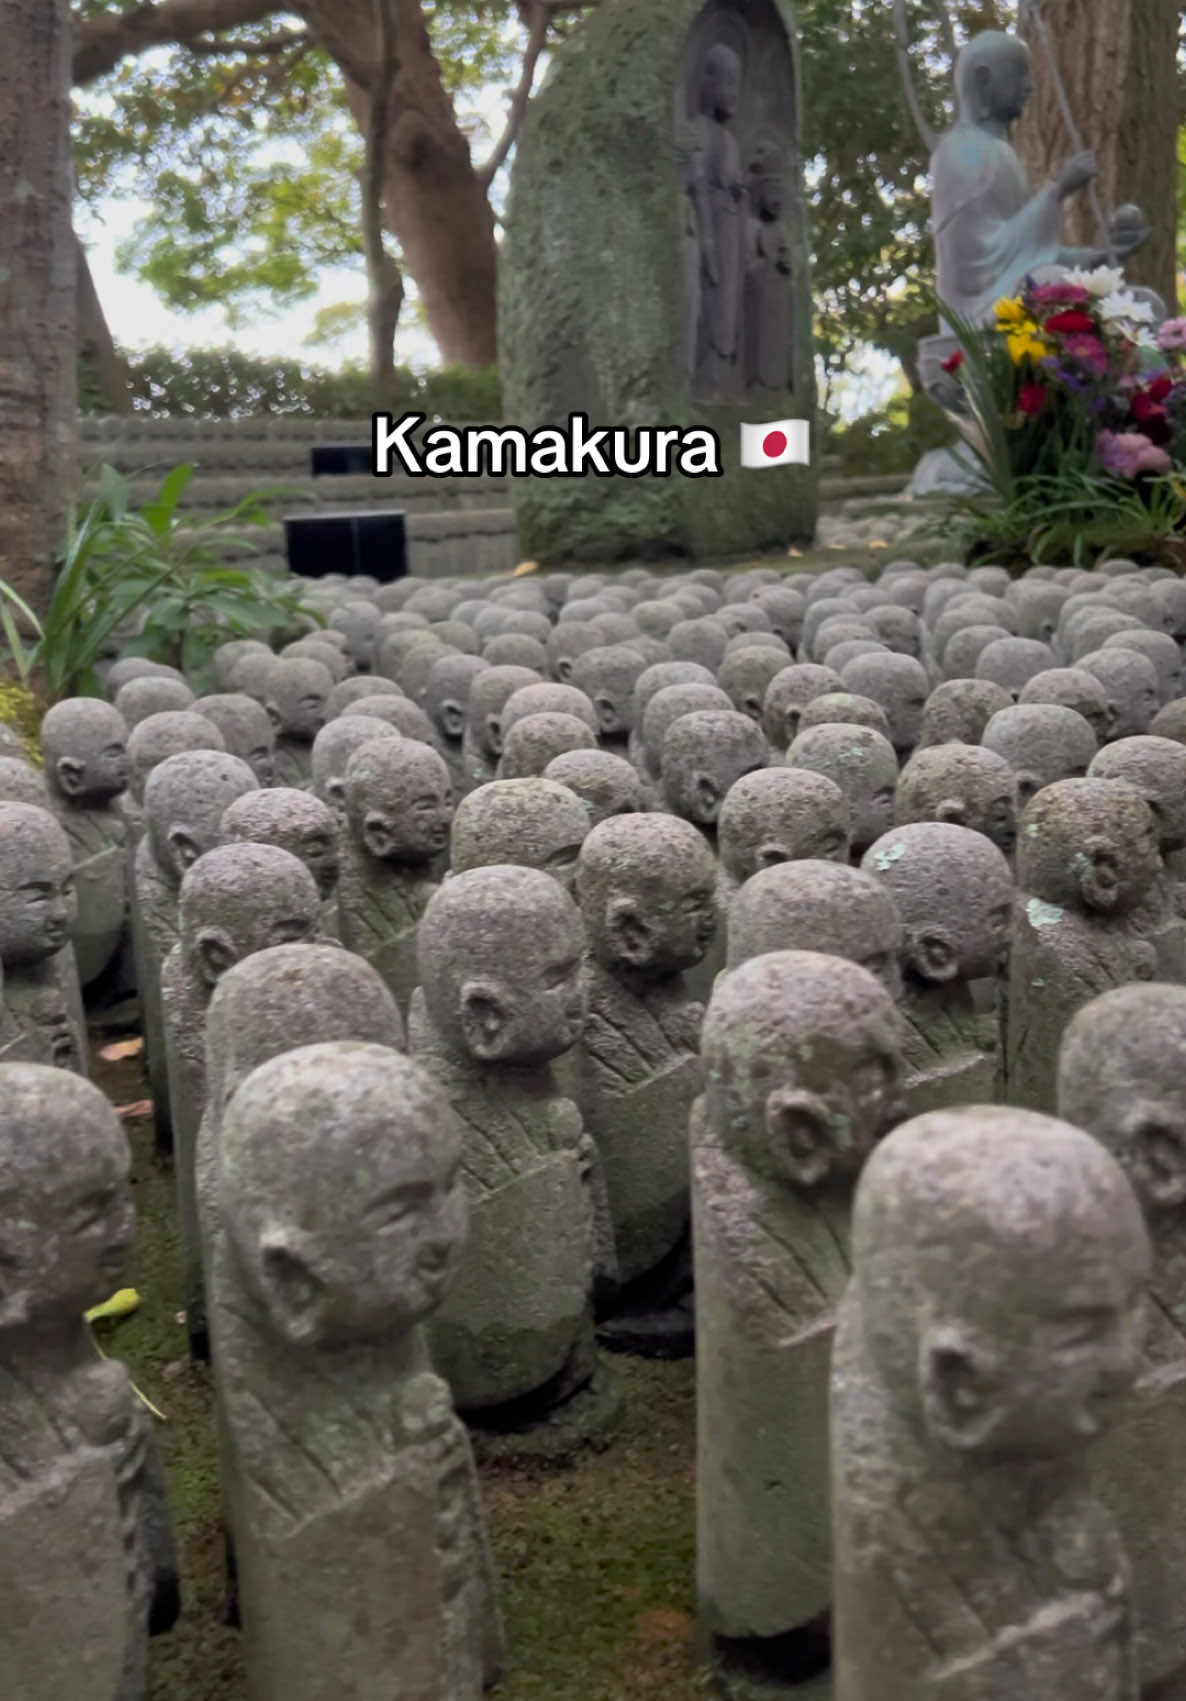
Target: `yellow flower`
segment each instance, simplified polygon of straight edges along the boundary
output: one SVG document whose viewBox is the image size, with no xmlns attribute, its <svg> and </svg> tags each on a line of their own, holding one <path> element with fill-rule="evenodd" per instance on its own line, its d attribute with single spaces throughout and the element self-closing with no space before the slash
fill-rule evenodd
<svg viewBox="0 0 1186 1701">
<path fill-rule="evenodd" d="M 1001 298 L 995 304 L 993 310 L 997 320 L 998 329 L 1002 329 L 1009 325 L 1019 324 L 1026 321 L 1026 314 L 1024 306 L 1020 298 Z"/>
<path fill-rule="evenodd" d="M 1039 361 L 1052 352 L 1051 345 L 1040 336 L 1036 325 L 1031 322 L 1025 322 L 1006 334 L 1006 340 L 1011 358 L 1015 364 L 1019 364 L 1028 357 L 1034 361 Z"/>
</svg>

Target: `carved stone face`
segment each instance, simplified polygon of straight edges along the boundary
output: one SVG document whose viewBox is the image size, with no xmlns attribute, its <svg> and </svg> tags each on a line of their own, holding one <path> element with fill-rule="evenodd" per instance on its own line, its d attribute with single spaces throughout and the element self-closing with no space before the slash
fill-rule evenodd
<svg viewBox="0 0 1186 1701">
<path fill-rule="evenodd" d="M 134 1215 L 129 1186 L 130 1153 L 108 1105 L 97 1102 L 98 1092 L 79 1077 L 30 1065 L 6 1065 L 1 1091 L 7 1102 L 0 1130 L 0 1141 L 8 1146 L 8 1118 L 17 1124 L 15 1143 L 0 1162 L 0 1330 L 42 1319 L 74 1317 L 108 1297 L 121 1284 L 132 1243 Z M 28 1148 L 32 1138 L 42 1146 L 44 1161 Z"/>
<path fill-rule="evenodd" d="M 706 60 L 702 90 L 702 110 L 720 122 L 727 122 L 735 116 L 740 100 L 742 81 L 742 72 L 739 58 L 732 49 L 719 43 L 710 52 Z"/>
<path fill-rule="evenodd" d="M 298 657 L 276 661 L 269 672 L 266 707 L 269 718 L 278 735 L 300 742 L 311 742 L 326 721 L 327 701 L 335 681 L 328 668 L 319 661 Z"/>
<path fill-rule="evenodd" d="M 1013 907 L 1012 875 L 1002 852 L 977 831 L 945 822 L 924 822 L 897 828 L 873 845 L 862 860 L 862 868 L 885 886 L 894 899 L 905 929 L 905 961 L 918 981 L 937 985 L 987 978 L 1004 968 L 1010 942 Z"/>
<path fill-rule="evenodd" d="M 577 894 L 594 956 L 608 966 L 657 977 L 675 974 L 700 962 L 715 936 L 719 921 L 715 892 L 716 870 L 713 855 L 700 834 L 688 822 L 638 815 L 607 823 L 592 832 L 582 848 L 577 875 Z"/>
<path fill-rule="evenodd" d="M 437 752 L 412 741 L 381 740 L 360 747 L 348 764 L 346 776 L 347 815 L 355 841 L 372 858 L 393 864 L 424 865 L 442 852 L 447 845 L 455 804 L 447 767 Z"/>
<path fill-rule="evenodd" d="M 58 704 L 46 714 L 42 726 L 42 749 L 52 782 L 63 797 L 81 806 L 102 806 L 127 789 L 129 777 L 128 729 L 119 711 L 97 699 L 69 699 Z"/>
<path fill-rule="evenodd" d="M 847 863 L 849 856 L 850 809 L 842 791 L 827 777 L 804 770 L 769 768 L 744 777 L 735 784 L 722 805 L 718 828 L 719 850 L 723 869 L 738 886 L 762 869 L 781 863 L 807 859 Z"/>
<path fill-rule="evenodd" d="M 46 812 L 29 805 L 0 805 L 0 959 L 10 968 L 32 965 L 50 957 L 65 946 L 78 913 L 70 846 L 57 822 Z"/>
<path fill-rule="evenodd" d="M 584 940 L 580 927 L 573 927 L 546 941 L 526 943 L 520 960 L 508 965 L 504 973 L 486 987 L 461 987 L 461 1024 L 471 1055 L 481 1061 L 528 1064 L 547 1061 L 561 1055 L 575 1044 L 583 1027 L 585 1008 L 580 973 Z"/>
</svg>

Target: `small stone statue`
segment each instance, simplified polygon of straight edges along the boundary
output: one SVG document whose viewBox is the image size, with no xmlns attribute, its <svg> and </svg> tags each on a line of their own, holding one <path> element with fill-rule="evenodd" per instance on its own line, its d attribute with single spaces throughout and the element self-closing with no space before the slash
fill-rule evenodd
<svg viewBox="0 0 1186 1701">
<path fill-rule="evenodd" d="M 432 866 L 447 846 L 454 806 L 447 765 L 433 749 L 410 740 L 379 739 L 360 746 L 347 765 L 345 784 L 347 859 L 340 887 L 339 904 L 342 943 L 372 963 L 390 989 L 404 1018 L 416 981 L 416 928 L 437 885 Z"/>
<path fill-rule="evenodd" d="M 571 685 L 585 693 L 593 704 L 597 718 L 596 734 L 605 748 L 625 756 L 633 724 L 633 694 L 636 683 L 646 669 L 647 663 L 641 652 L 626 643 L 592 648 L 574 660 L 570 678 Z"/>
<path fill-rule="evenodd" d="M 768 747 L 763 731 L 745 715 L 731 709 L 727 711 L 699 711 L 683 715 L 669 726 L 663 740 L 660 774 L 664 799 L 671 813 L 698 826 L 715 849 L 717 820 L 723 803 L 735 781 L 767 765 Z"/>
<path fill-rule="evenodd" d="M 258 783 L 246 762 L 211 750 L 191 750 L 168 758 L 150 772 L 144 791 L 145 833 L 136 851 L 132 891 L 132 932 L 145 1041 L 146 1057 L 158 1144 L 168 1149 L 172 1138 L 160 979 L 164 962 L 177 942 L 179 894 L 183 875 L 201 856 L 221 842 L 223 813 L 238 797 L 258 789 Z"/>
<path fill-rule="evenodd" d="M 899 1018 L 889 995 L 864 969 L 829 956 L 789 950 L 756 957 L 734 972 L 714 991 L 702 1033 L 705 1091 L 691 1122 L 697 1318 L 697 1579 L 701 1624 L 726 1675 L 739 1664 L 774 1681 L 810 1658 L 814 1637 L 808 1627 L 830 1603 L 831 1585 L 827 1498 L 828 1358 L 833 1311 L 849 1274 L 849 1208 L 854 1181 L 869 1150 L 899 1116 L 902 1067 Z"/>
<path fill-rule="evenodd" d="M 494 779 L 502 751 L 502 711 L 514 693 L 526 686 L 543 683 L 533 670 L 516 666 L 491 666 L 472 682 L 468 699 L 466 726 L 462 742 L 462 758 L 464 766 L 466 791 Z"/>
<path fill-rule="evenodd" d="M 998 713 L 1012 705 L 1009 693 L 992 682 L 972 679 L 955 679 L 939 684 L 929 695 L 923 710 L 918 749 L 956 742 L 979 744 L 987 723 Z"/>
<path fill-rule="evenodd" d="M 70 843 L 53 814 L 32 804 L 0 803 L 0 964 L 3 968 L 4 1007 L 13 1030 L 6 1054 L 10 1060 L 53 1066 L 86 1075 L 86 1032 L 70 936 L 76 914 L 75 877 Z"/>
<path fill-rule="evenodd" d="M 798 735 L 802 714 L 807 705 L 820 696 L 842 692 L 844 688 L 840 674 L 832 669 L 809 662 L 785 667 L 770 682 L 763 700 L 763 728 L 777 760 L 783 760 L 788 747 Z"/>
<path fill-rule="evenodd" d="M 792 768 L 804 768 L 831 779 L 847 797 L 851 812 L 851 846 L 853 857 L 857 858 L 892 825 L 895 789 L 899 773 L 897 757 L 890 741 L 871 728 L 835 723 L 800 731 L 787 753 L 787 765 Z"/>
<path fill-rule="evenodd" d="M 311 780 L 311 748 L 314 738 L 326 721 L 327 700 L 335 682 L 333 674 L 322 662 L 307 656 L 276 658 L 267 676 L 266 710 L 276 734 L 275 761 L 275 782 L 305 788 Z"/>
<path fill-rule="evenodd" d="M 245 761 L 255 774 L 261 787 L 270 787 L 275 781 L 275 731 L 265 709 L 252 698 L 243 693 L 226 693 L 200 697 L 194 704 L 195 711 L 211 721 L 223 735 L 227 751 Z"/>
<path fill-rule="evenodd" d="M 1017 832 L 1017 779 L 1008 762 L 988 749 L 952 742 L 918 750 L 899 775 L 894 802 L 895 822 L 900 826 L 924 822 L 940 822 L 970 829 L 988 837 L 1007 858 L 1014 854 Z"/>
<path fill-rule="evenodd" d="M 837 862 L 800 860 L 758 870 L 734 895 L 729 905 L 727 967 L 730 972 L 754 957 L 778 951 L 798 951 L 842 958 L 860 965 L 878 981 L 896 1003 L 902 996 L 901 958 L 904 939 L 902 923 L 891 894 L 868 873 Z"/>
<path fill-rule="evenodd" d="M 661 770 L 663 746 L 669 727 L 686 714 L 707 711 L 732 711 L 732 704 L 726 692 L 711 682 L 694 681 L 664 687 L 651 698 L 643 713 L 640 773 L 654 806 L 663 807 Z"/>
<path fill-rule="evenodd" d="M 328 722 L 314 738 L 311 756 L 311 788 L 314 794 L 332 810 L 341 825 L 345 825 L 345 773 L 350 759 L 359 747 L 375 738 L 397 739 L 402 736 L 395 727 L 377 717 L 358 715 L 351 709 L 339 718 Z"/>
<path fill-rule="evenodd" d="M 340 868 L 338 822 L 331 809 L 312 793 L 294 788 L 277 787 L 244 794 L 229 806 L 222 819 L 221 832 L 225 843 L 252 843 L 275 846 L 302 861 L 315 881 L 321 903 L 320 932 L 325 939 L 340 939 L 340 920 L 338 910 L 338 888 Z"/>
<path fill-rule="evenodd" d="M 727 903 L 737 889 L 761 869 L 780 863 L 806 859 L 848 862 L 851 813 L 845 796 L 834 782 L 807 769 L 763 768 L 742 777 L 731 787 L 721 806 L 718 824 L 721 898 Z"/>
<path fill-rule="evenodd" d="M 480 786 L 461 801 L 454 816 L 450 838 L 451 865 L 454 873 L 510 863 L 546 871 L 571 892 L 579 851 L 591 823 L 581 801 L 567 787 L 543 778 L 494 781 Z"/>
<path fill-rule="evenodd" d="M 188 709 L 195 701 L 194 692 L 184 680 L 170 677 L 144 676 L 127 681 L 115 694 L 113 705 L 127 729 L 131 729 L 153 714 Z"/>
<path fill-rule="evenodd" d="M 1088 770 L 1088 777 L 1121 780 L 1139 791 L 1154 814 L 1164 869 L 1155 879 L 1143 904 L 1133 913 L 1133 925 L 1151 941 L 1157 953 L 1157 979 L 1180 984 L 1186 981 L 1186 922 L 1183 918 L 1183 892 L 1176 870 L 1176 861 L 1186 849 L 1186 749 L 1173 741 L 1153 736 L 1134 736 L 1118 740 L 1102 749 L 1093 759 Z"/>
<path fill-rule="evenodd" d="M 984 729 L 981 745 L 1007 761 L 1017 776 L 1018 807 L 1024 808 L 1039 790 L 1057 781 L 1084 777 L 1098 747 L 1088 721 L 1070 709 L 1051 704 L 1016 705 L 994 714 Z"/>
<path fill-rule="evenodd" d="M 461 654 L 448 654 L 438 659 L 430 670 L 423 706 L 438 738 L 441 751 L 447 764 L 455 797 L 461 797 L 477 783 L 469 774 L 463 747 L 470 693 L 475 679 L 490 669 L 491 664 L 481 657 Z"/>
<path fill-rule="evenodd" d="M 837 1701 L 938 1701 L 1041 1696 L 1044 1701 L 1137 1701 L 1129 1569 L 1116 1528 L 1092 1493 L 1083 1450 L 1110 1425 L 1138 1370 L 1151 1252 L 1137 1202 L 1116 1161 L 1090 1136 L 1055 1119 L 1012 1108 L 979 1106 L 921 1116 L 897 1129 L 874 1151 L 858 1184 L 852 1224 L 852 1281 L 840 1310 L 833 1356 L 831 1416 L 832 1522 L 835 1553 L 834 1690 Z"/>
<path fill-rule="evenodd" d="M 127 1140 L 106 1097 L 82 1078 L 36 1065 L 0 1065 L 0 1258 L 5 1274 L 0 1309 L 0 1385 L 4 1438 L 0 1467 L 0 1664 L 8 1693 L 35 1701 L 145 1701 L 148 1634 L 172 1627 L 179 1605 L 177 1570 L 155 1437 L 120 1362 L 98 1357 L 83 1312 L 109 1298 L 122 1280 L 134 1232 Z"/>
<path fill-rule="evenodd" d="M 1054 1111 L 1057 1054 L 1064 1028 L 1077 1009 L 1094 997 L 1129 980 L 1155 978 L 1155 948 L 1138 930 L 1133 917 L 1147 898 L 1161 867 L 1156 824 L 1147 803 L 1135 789 L 1119 780 L 1085 779 L 1060 781 L 1039 791 L 1022 817 L 1017 858 L 1018 894 L 1010 970 L 1006 1032 L 1006 1079 L 1009 1101 L 1042 1111 Z"/>
<path fill-rule="evenodd" d="M 906 1096 L 911 1115 L 962 1103 L 990 1103 L 1000 1098 L 1004 1086 L 999 1006 L 1007 970 L 1014 897 L 1011 869 L 1001 850 L 979 831 L 946 822 L 927 821 L 898 827 L 870 847 L 860 866 L 891 893 L 904 928 L 904 1056 L 910 1072 Z M 992 983 L 991 1008 L 982 1012 L 972 989 L 977 982 Z"/>
<path fill-rule="evenodd" d="M 577 749 L 553 758 L 544 771 L 543 777 L 565 786 L 579 797 L 586 807 L 591 828 L 611 816 L 642 812 L 645 806 L 642 782 L 634 766 L 623 757 L 604 750 Z"/>
<path fill-rule="evenodd" d="M 426 1351 L 423 1327 L 448 1291 L 463 1253 L 466 1218 L 460 1135 L 444 1094 L 419 1066 L 385 1047 L 337 1042 L 307 1047 L 262 1064 L 239 1088 L 226 1113 L 217 1161 L 219 1233 L 212 1244 L 211 1319 L 229 1504 L 235 1539 L 248 1684 L 252 1695 L 323 1701 L 329 1687 L 344 1701 L 367 1701 L 386 1692 L 411 1701 L 477 1701 L 502 1664 L 500 1628 L 468 1441 Z"/>
<path fill-rule="evenodd" d="M 205 1027 L 207 1006 L 220 977 L 240 959 L 271 946 L 305 941 L 315 936 L 320 920 L 320 899 L 311 875 L 297 858 L 270 844 L 224 844 L 202 855 L 185 874 L 180 887 L 178 940 L 161 967 L 161 993 L 184 1275 L 186 1322 L 192 1356 L 204 1361 L 209 1355 L 195 1180 L 194 1150 L 205 1103 Z"/>
<path fill-rule="evenodd" d="M 598 739 L 582 720 L 569 714 L 550 712 L 533 714 L 515 722 L 505 733 L 503 753 L 498 766 L 498 776 L 502 779 L 539 777 L 554 757 L 576 750 L 598 749 Z"/>
<path fill-rule="evenodd" d="M 134 892 L 131 879 L 135 852 L 144 831 L 143 803 L 146 784 L 152 771 L 171 756 L 195 750 L 226 752 L 225 739 L 214 723 L 194 710 L 167 712 L 152 716 L 131 731 L 128 738 L 129 778 L 128 794 L 124 800 L 124 811 L 129 830 L 129 891 Z"/>
<path fill-rule="evenodd" d="M 52 807 L 71 843 L 78 909 L 72 935 L 80 985 L 87 988 L 108 968 L 127 939 L 129 914 L 127 828 L 119 800 L 127 790 L 129 775 L 128 730 L 119 711 L 99 698 L 73 698 L 58 702 L 45 714 L 39 735 Z"/>
<path fill-rule="evenodd" d="M 687 1120 L 700 1086 L 699 1035 L 703 1007 L 691 1000 L 683 974 L 703 959 L 718 929 L 715 858 L 692 825 L 660 816 L 634 815 L 604 822 L 589 833 L 578 859 L 576 893 L 588 939 L 583 978 L 587 1014 L 581 1042 L 571 1056 L 576 1101 L 601 1159 L 621 1288 L 601 1332 L 605 1343 L 666 1357 L 692 1349 Z"/>
<path fill-rule="evenodd" d="M 744 250 L 743 220 L 745 184 L 738 141 L 732 127 L 741 97 L 742 67 L 735 50 L 719 42 L 708 51 L 702 71 L 687 174 L 685 254 L 688 376 L 696 395 L 706 399 L 731 390 L 736 375 Z"/>
<path fill-rule="evenodd" d="M 585 1014 L 581 975 L 585 935 L 574 903 L 554 880 L 535 869 L 498 865 L 455 875 L 435 893 L 421 921 L 418 942 L 419 979 L 409 1022 L 409 1049 L 440 1080 L 463 1127 L 463 1172 L 470 1203 L 470 1236 L 457 1283 L 431 1326 L 432 1361 L 450 1383 L 457 1406 L 485 1426 L 537 1430 L 553 1417 L 558 1447 L 567 1427 L 569 1447 L 593 1426 L 604 1427 L 604 1388 L 593 1381 L 598 1368 L 591 1303 L 593 1274 L 592 1148 L 576 1105 L 559 1093 L 552 1066 L 581 1036 Z"/>
</svg>

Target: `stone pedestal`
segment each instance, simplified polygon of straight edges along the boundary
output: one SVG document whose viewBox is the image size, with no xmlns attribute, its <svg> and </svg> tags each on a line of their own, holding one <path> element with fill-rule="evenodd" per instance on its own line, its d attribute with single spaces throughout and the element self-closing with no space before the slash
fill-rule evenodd
<svg viewBox="0 0 1186 1701">
<path fill-rule="evenodd" d="M 507 421 L 525 428 L 566 427 L 571 412 L 587 413 L 590 426 L 710 429 L 719 434 L 721 477 L 535 477 L 512 482 L 522 552 L 539 561 L 713 556 L 804 543 L 815 534 L 816 471 L 796 464 L 748 470 L 740 467 L 740 424 L 813 417 L 815 405 L 807 226 L 799 136 L 800 101 L 793 10 L 787 0 L 605 0 L 567 52 L 561 51 L 528 114 L 516 152 L 507 237 L 500 260 L 500 347 Z"/>
</svg>

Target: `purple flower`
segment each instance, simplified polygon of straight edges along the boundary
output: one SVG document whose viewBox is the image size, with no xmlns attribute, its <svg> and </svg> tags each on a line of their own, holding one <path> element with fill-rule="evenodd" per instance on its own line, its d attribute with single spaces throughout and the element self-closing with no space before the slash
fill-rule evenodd
<svg viewBox="0 0 1186 1701">
<path fill-rule="evenodd" d="M 1142 433 L 1130 432 L 1120 433 L 1104 430 L 1099 433 L 1096 446 L 1099 459 L 1104 469 L 1119 476 L 1134 479 L 1143 474 L 1158 474 L 1170 471 L 1172 463 L 1168 454 Z"/>
</svg>

